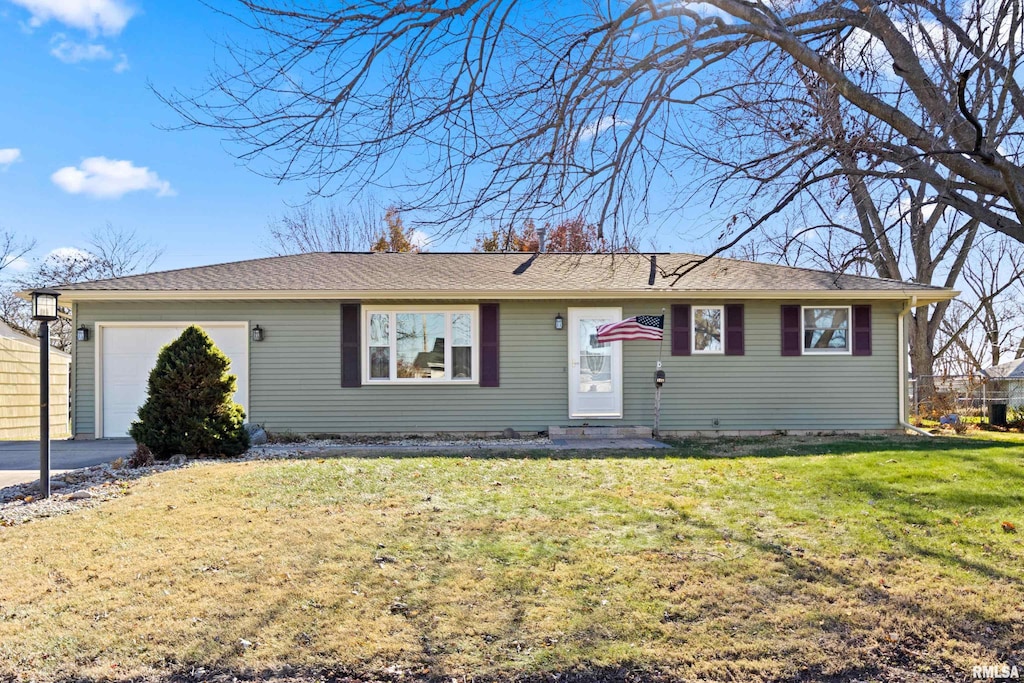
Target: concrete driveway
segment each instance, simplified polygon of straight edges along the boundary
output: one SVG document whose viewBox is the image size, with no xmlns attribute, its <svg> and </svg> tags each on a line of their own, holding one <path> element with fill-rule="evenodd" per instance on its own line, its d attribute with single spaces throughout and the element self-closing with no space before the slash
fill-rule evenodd
<svg viewBox="0 0 1024 683">
<path fill-rule="evenodd" d="M 136 447 L 134 441 L 129 438 L 88 440 L 75 441 L 71 440 L 51 441 L 51 473 L 56 474 L 60 472 L 109 462 L 119 457 L 128 457 Z M 38 480 L 39 472 L 39 441 L 0 441 L 0 488 Z"/>
</svg>

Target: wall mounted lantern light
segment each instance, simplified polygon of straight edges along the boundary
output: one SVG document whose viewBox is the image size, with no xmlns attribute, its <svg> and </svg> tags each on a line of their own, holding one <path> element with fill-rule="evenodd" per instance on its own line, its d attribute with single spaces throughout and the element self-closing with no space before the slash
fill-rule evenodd
<svg viewBox="0 0 1024 683">
<path fill-rule="evenodd" d="M 554 322 L 554 326 L 556 330 L 562 330 L 564 327 L 564 319 L 560 313 L 556 315 Z"/>
<path fill-rule="evenodd" d="M 76 340 L 80 342 L 85 342 L 89 340 L 89 328 L 82 324 L 76 331 Z"/>
<path fill-rule="evenodd" d="M 251 333 L 251 337 L 253 342 L 260 342 L 264 340 L 264 330 L 258 324 L 252 328 Z"/>
</svg>

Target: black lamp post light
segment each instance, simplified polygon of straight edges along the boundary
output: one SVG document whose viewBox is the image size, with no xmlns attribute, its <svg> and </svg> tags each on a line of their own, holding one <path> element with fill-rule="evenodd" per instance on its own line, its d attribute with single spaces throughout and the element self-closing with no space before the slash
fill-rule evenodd
<svg viewBox="0 0 1024 683">
<path fill-rule="evenodd" d="M 58 320 L 57 300 L 60 292 L 48 289 L 40 289 L 32 292 L 32 320 L 39 322 L 40 362 L 40 498 L 48 498 L 50 494 L 50 441 L 49 436 L 50 418 L 49 402 L 50 378 L 49 363 L 50 355 L 49 332 L 49 323 Z"/>
</svg>

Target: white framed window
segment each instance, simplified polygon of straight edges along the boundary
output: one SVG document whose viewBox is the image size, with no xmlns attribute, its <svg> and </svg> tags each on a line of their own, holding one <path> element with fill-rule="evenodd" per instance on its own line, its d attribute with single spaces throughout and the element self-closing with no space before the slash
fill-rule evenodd
<svg viewBox="0 0 1024 683">
<path fill-rule="evenodd" d="M 712 306 L 696 305 L 691 308 L 691 336 L 692 354 L 724 354 L 724 306 Z"/>
<path fill-rule="evenodd" d="M 851 332 L 850 328 L 851 306 L 803 306 L 801 319 L 803 347 L 803 354 L 851 354 Z"/>
<path fill-rule="evenodd" d="M 479 383 L 479 315 L 477 306 L 410 306 L 364 307 L 362 345 L 364 382 L 369 384 L 380 383 L 426 384 L 445 383 Z"/>
</svg>

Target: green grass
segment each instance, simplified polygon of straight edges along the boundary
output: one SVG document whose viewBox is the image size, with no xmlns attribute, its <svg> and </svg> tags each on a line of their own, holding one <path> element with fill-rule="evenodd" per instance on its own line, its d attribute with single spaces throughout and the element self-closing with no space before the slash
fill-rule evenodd
<svg viewBox="0 0 1024 683">
<path fill-rule="evenodd" d="M 775 438 L 678 441 L 671 452 L 493 454 L 489 457 L 397 456 L 200 465 L 134 482 L 128 496 L 80 513 L 0 530 L 0 678 L 166 679 L 201 668 L 233 674 L 344 671 L 367 676 L 398 670 L 436 680 L 530 679 L 567 671 L 598 681 L 630 670 L 679 679 L 770 680 L 969 678 L 972 665 L 1024 661 L 1024 543 L 1001 523 L 1024 527 L 1024 442 L 1019 435 L 986 434 L 984 438 Z"/>
</svg>

